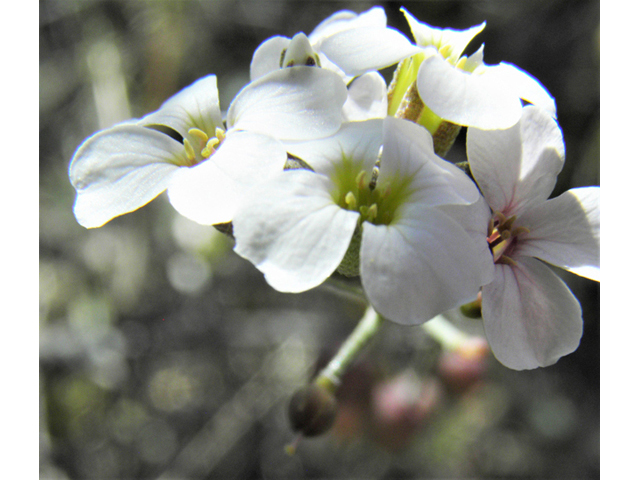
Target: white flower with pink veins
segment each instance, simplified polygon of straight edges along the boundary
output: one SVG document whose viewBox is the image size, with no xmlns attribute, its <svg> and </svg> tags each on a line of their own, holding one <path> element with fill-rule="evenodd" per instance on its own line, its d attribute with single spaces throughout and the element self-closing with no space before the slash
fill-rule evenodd
<svg viewBox="0 0 640 480">
<path fill-rule="evenodd" d="M 472 173 L 491 210 L 486 209 L 485 216 L 488 226 L 488 240 L 495 262 L 494 281 L 482 287 L 482 314 L 487 338 L 497 359 L 506 366 L 519 370 L 551 365 L 577 348 L 581 339 L 583 323 L 581 306 L 567 286 L 546 264 L 553 265 L 599 282 L 600 214 L 600 187 L 573 188 L 554 198 L 548 200 L 564 162 L 564 144 L 561 132 L 556 122 L 547 112 L 534 106 L 523 108 L 522 119 L 513 127 L 506 130 L 486 131 L 470 128 L 467 135 L 468 159 Z"/>
</svg>

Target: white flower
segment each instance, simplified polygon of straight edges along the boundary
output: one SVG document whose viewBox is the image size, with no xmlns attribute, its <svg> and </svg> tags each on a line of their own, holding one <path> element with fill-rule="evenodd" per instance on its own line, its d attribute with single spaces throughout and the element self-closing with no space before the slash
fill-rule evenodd
<svg viewBox="0 0 640 480">
<path fill-rule="evenodd" d="M 495 262 L 495 276 L 493 281 L 482 288 L 482 312 L 487 338 L 498 360 L 508 367 L 519 370 L 551 365 L 578 347 L 582 333 L 582 313 L 579 303 L 565 284 L 545 263 L 549 263 L 590 279 L 599 280 L 599 238 L 600 232 L 599 187 L 573 188 L 557 197 L 548 200 L 564 161 L 564 145 L 561 132 L 553 118 L 537 107 L 527 105 L 518 124 L 507 130 L 486 131 L 470 128 L 466 137 L 470 168 L 492 212 L 484 215 L 489 225 L 488 240 Z"/>
<path fill-rule="evenodd" d="M 420 324 L 441 312 L 475 298 L 481 285 L 487 281 L 486 273 L 477 257 L 478 249 L 462 227 L 438 207 L 450 204 L 467 204 L 478 200 L 479 194 L 473 182 L 456 167 L 434 155 L 431 137 L 424 129 L 408 121 L 388 117 L 383 120 L 372 120 L 347 124 L 332 138 L 288 146 L 289 152 L 305 160 L 314 170 L 290 170 L 257 187 L 247 197 L 234 218 L 235 251 L 256 265 L 275 289 L 286 292 L 300 292 L 318 286 L 336 270 L 350 274 L 359 274 L 366 294 L 374 308 L 389 320 L 405 324 Z M 485 245 L 484 253 L 491 258 Z"/>
<path fill-rule="evenodd" d="M 402 34 L 386 25 L 386 16 L 382 7 L 375 7 L 358 15 L 350 11 L 339 11 L 320 23 L 308 37 L 303 33 L 296 34 L 291 39 L 281 36 L 272 37 L 264 41 L 254 52 L 250 68 L 251 79 L 255 80 L 268 73 L 289 66 L 316 66 L 334 71 L 342 77 L 345 83 L 349 85 L 348 98 L 343 108 L 343 121 L 359 121 L 374 118 L 382 118 L 387 115 L 387 87 L 384 79 L 376 70 L 392 65 L 411 55 L 418 53 L 422 50 L 415 46 Z"/>
<path fill-rule="evenodd" d="M 386 16 L 382 7 L 374 7 L 360 14 L 349 11 L 339 11 L 321 22 L 307 38 L 301 32 L 291 39 L 281 36 L 272 37 L 264 41 L 255 52 L 251 64 L 251 79 L 254 80 L 267 73 L 288 65 L 290 58 L 295 58 L 296 64 L 308 65 L 313 64 L 336 71 L 342 75 L 347 83 L 356 76 L 395 64 L 400 60 L 420 51 L 402 33 L 386 26 Z M 302 36 L 309 46 L 303 45 Z"/>
<path fill-rule="evenodd" d="M 526 72 L 511 64 L 503 62 L 491 66 L 483 64 L 483 46 L 469 57 L 461 56 L 470 41 L 485 28 L 485 23 L 466 30 L 438 29 L 416 20 L 404 7 L 402 10 L 408 22 L 417 45 L 423 48 L 424 59 L 420 65 L 416 80 L 418 91 L 423 102 L 430 110 L 443 119 L 455 124 L 489 130 L 510 128 L 520 119 L 522 108 L 521 99 L 545 109 L 554 117 L 556 112 L 555 101 L 539 81 Z"/>
<path fill-rule="evenodd" d="M 166 101 L 159 110 L 139 120 L 133 120 L 99 132 L 88 138 L 76 151 L 69 167 L 70 181 L 77 191 L 74 212 L 79 223 L 87 228 L 98 227 L 115 217 L 138 209 L 168 188 L 170 203 L 184 216 L 203 224 L 216 224 L 230 221 L 239 201 L 251 186 L 275 174 L 282 169 L 286 161 L 286 151 L 279 140 L 312 139 L 330 135 L 337 131 L 341 123 L 341 108 L 346 98 L 346 89 L 340 77 L 329 71 L 296 67 L 274 72 L 244 87 L 230 105 L 225 129 L 219 105 L 216 76 L 212 75 L 203 78 Z M 182 143 L 167 133 L 172 130 L 182 137 Z"/>
</svg>

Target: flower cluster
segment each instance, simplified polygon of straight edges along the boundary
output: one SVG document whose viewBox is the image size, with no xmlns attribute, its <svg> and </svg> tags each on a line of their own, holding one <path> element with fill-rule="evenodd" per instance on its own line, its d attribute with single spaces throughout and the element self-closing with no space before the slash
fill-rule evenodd
<svg viewBox="0 0 640 480">
<path fill-rule="evenodd" d="M 388 26 L 384 10 L 378 6 L 362 13 L 340 11 L 320 23 L 312 33 L 268 38 L 256 49 L 250 67 L 250 82 L 237 94 L 224 116 L 219 107 L 216 76 L 206 76 L 172 97 L 155 112 L 94 134 L 79 147 L 70 163 L 69 176 L 77 194 L 74 212 L 80 225 L 98 228 L 113 218 L 140 208 L 167 189 L 170 204 L 182 215 L 204 225 L 232 224 L 236 253 L 254 263 L 272 287 L 283 292 L 301 292 L 318 286 L 335 274 L 359 278 L 370 306 L 382 317 L 401 324 L 416 325 L 480 297 L 487 340 L 500 363 L 517 370 L 549 365 L 577 348 L 583 330 L 580 304 L 549 264 L 595 280 L 599 277 L 599 187 L 577 188 L 549 200 L 564 161 L 564 141 L 555 117 L 556 102 L 538 80 L 511 64 L 485 65 L 482 48 L 468 56 L 463 54 L 470 41 L 484 29 L 485 23 L 462 31 L 429 27 L 403 8 L 413 39 Z M 462 126 L 467 128 L 468 173 L 443 158 Z M 378 69 L 398 64 L 389 86 Z"/>
</svg>

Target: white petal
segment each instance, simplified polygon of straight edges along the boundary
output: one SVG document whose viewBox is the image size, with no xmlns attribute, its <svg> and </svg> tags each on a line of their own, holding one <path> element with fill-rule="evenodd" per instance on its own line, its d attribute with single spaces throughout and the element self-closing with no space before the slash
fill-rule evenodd
<svg viewBox="0 0 640 480">
<path fill-rule="evenodd" d="M 310 41 L 314 44 L 318 44 L 324 39 L 340 31 L 348 29 L 367 26 L 370 27 L 384 28 L 387 21 L 385 11 L 380 7 L 374 7 L 358 15 L 351 11 L 340 11 L 333 14 L 318 25 L 309 36 Z"/>
<path fill-rule="evenodd" d="M 339 131 L 330 137 L 319 140 L 303 142 L 287 143 L 288 152 L 302 159 L 316 172 L 329 176 L 335 173 L 336 168 L 342 165 L 343 159 L 348 159 L 353 164 L 354 176 L 358 174 L 360 170 L 371 171 L 376 160 L 382 141 L 383 121 L 379 119 L 373 119 L 361 122 L 351 122 L 343 124 Z"/>
<path fill-rule="evenodd" d="M 455 124 L 489 130 L 509 128 L 517 122 L 521 115 L 522 105 L 520 99 L 510 86 L 489 76 L 472 74 L 456 68 L 447 62 L 438 54 L 431 53 L 420 66 L 416 82 L 420 96 L 426 106 L 430 108 L 435 114 L 448 121 Z"/>
<path fill-rule="evenodd" d="M 484 43 L 478 50 L 471 55 L 467 57 L 467 59 L 462 69 L 468 72 L 473 72 L 479 67 L 487 68 L 484 64 L 483 59 Z"/>
<path fill-rule="evenodd" d="M 149 202 L 166 189 L 169 179 L 178 169 L 178 163 L 186 161 L 183 145 L 168 136 L 153 130 L 134 125 L 120 125 L 97 133 L 87 139 L 76 152 L 69 167 L 69 175 L 72 184 L 77 191 L 74 213 L 79 223 L 88 228 L 99 227 L 115 217 L 135 210 Z"/>
<path fill-rule="evenodd" d="M 575 351 L 579 344 L 582 333 L 582 313 L 579 303 L 565 284 L 545 265 L 536 259 L 518 257 L 516 266 L 496 265 L 496 276 L 493 282 L 482 289 L 482 311 L 487 338 L 497 359 L 507 367 L 517 370 L 530 369 L 552 365 L 561 357 Z"/>
<path fill-rule="evenodd" d="M 450 55 L 457 60 L 460 56 L 470 41 L 485 28 L 486 22 L 465 30 L 443 29 L 436 28 L 424 23 L 420 22 L 408 12 L 405 8 L 401 9 L 409 25 L 417 45 L 424 47 L 429 46 L 433 46 L 439 49 L 447 44 L 453 47 Z"/>
<path fill-rule="evenodd" d="M 510 84 L 520 98 L 545 110 L 552 116 L 556 117 L 556 105 L 555 100 L 538 80 L 526 72 L 511 64 L 502 61 L 499 65 L 491 66 L 487 66 L 483 75 L 488 75 L 495 76 L 505 83 Z"/>
<path fill-rule="evenodd" d="M 155 124 L 168 126 L 180 133 L 183 137 L 187 137 L 188 130 L 192 128 L 198 128 L 213 136 L 217 127 L 223 127 L 219 103 L 216 75 L 210 75 L 202 78 L 165 101 L 159 110 L 146 116 L 139 121 L 139 125 L 150 125 Z"/>
<path fill-rule="evenodd" d="M 404 209 L 399 219 L 388 226 L 364 223 L 360 266 L 362 281 L 366 294 L 375 309 L 386 318 L 400 324 L 413 325 L 423 323 L 438 314 L 475 299 L 480 288 L 484 273 L 476 259 L 472 241 L 462 228 L 448 216 L 438 210 L 418 205 L 411 205 Z"/>
<path fill-rule="evenodd" d="M 285 292 L 301 292 L 319 285 L 333 273 L 344 257 L 355 229 L 359 214 L 342 209 L 335 204 L 330 194 L 332 183 L 324 176 L 305 170 L 291 170 L 281 173 L 273 180 L 255 188 L 234 217 L 235 252 L 249 260 L 264 273 L 267 281 L 273 288 Z"/>
<path fill-rule="evenodd" d="M 316 45 L 325 38 L 336 32 L 347 28 L 350 23 L 357 15 L 354 11 L 343 10 L 334 13 L 319 24 L 314 29 L 308 36 L 309 39 L 313 45 Z M 385 25 L 386 23 L 386 17 L 385 19 Z"/>
<path fill-rule="evenodd" d="M 470 167 L 474 177 L 492 209 L 503 213 L 507 216 L 517 214 L 547 199 L 556 184 L 556 178 L 562 167 L 564 159 L 564 149 L 562 134 L 555 121 L 543 110 L 533 106 L 523 108 L 521 121 L 510 129 L 491 131 L 470 128 L 467 133 L 467 150 Z"/>
<path fill-rule="evenodd" d="M 349 85 L 348 92 L 348 97 L 342 111 L 344 121 L 358 121 L 376 118 L 383 118 L 387 116 L 388 100 L 386 83 L 383 77 L 377 72 L 370 72 L 357 78 Z"/>
<path fill-rule="evenodd" d="M 330 60 L 341 68 L 346 74 L 356 76 L 392 65 L 405 58 L 420 52 L 419 48 L 415 46 L 401 33 L 390 28 L 359 27 L 342 31 L 334 34 L 322 41 L 319 48 Z"/>
<path fill-rule="evenodd" d="M 472 243 L 471 247 L 474 251 L 473 256 L 477 261 L 481 275 L 481 285 L 485 285 L 491 282 L 493 278 L 495 270 L 493 256 L 487 242 L 487 227 L 491 218 L 491 210 L 482 196 L 477 202 L 467 205 L 441 205 L 436 208 L 448 215 L 462 227 L 471 239 Z"/>
<path fill-rule="evenodd" d="M 207 160 L 189 169 L 182 169 L 173 176 L 168 191 L 170 201 L 176 210 L 184 216 L 196 222 L 207 225 L 223 223 L 231 221 L 237 208 L 244 197 L 252 187 L 273 177 L 283 169 L 286 159 L 286 152 L 281 143 L 267 136 L 250 132 L 235 132 L 228 134 L 219 149 Z"/>
<path fill-rule="evenodd" d="M 523 236 L 517 247 L 518 255 L 535 257 L 585 277 L 599 281 L 600 265 L 599 255 L 600 249 L 600 187 L 584 187 L 572 189 L 553 199 L 549 200 L 526 212 L 517 219 L 516 225 L 521 225 L 530 229 L 530 233 Z"/>
<path fill-rule="evenodd" d="M 411 122 L 387 116 L 384 120 L 384 144 L 378 184 L 384 185 L 386 181 L 395 183 L 394 179 L 411 179 L 410 189 L 414 192 L 412 198 L 420 198 L 425 204 L 432 205 L 468 203 L 475 202 L 479 197 L 479 193 L 473 182 L 456 166 L 438 157 L 433 151 L 433 145 L 432 138 L 425 129 Z"/>
<path fill-rule="evenodd" d="M 341 109 L 347 97 L 347 90 L 340 76 L 325 69 L 313 67 L 291 67 L 278 70 L 267 74 L 242 89 L 232 102 L 228 111 L 228 126 L 233 128 L 261 133 L 283 140 L 304 140 L 324 137 L 335 133 L 341 125 Z"/>
<path fill-rule="evenodd" d="M 487 131 L 474 128 L 468 128 L 466 141 L 469 165 L 474 178 L 487 201 L 493 210 L 503 212 L 509 212 L 512 207 L 515 188 L 518 181 L 522 155 L 522 142 L 520 132 L 520 124 L 516 125 L 508 129 Z"/>
<path fill-rule="evenodd" d="M 281 36 L 276 36 L 268 39 L 261 43 L 254 53 L 250 66 L 250 77 L 251 81 L 256 80 L 266 74 L 279 69 L 282 52 L 286 49 L 290 42 L 289 38 Z"/>
</svg>

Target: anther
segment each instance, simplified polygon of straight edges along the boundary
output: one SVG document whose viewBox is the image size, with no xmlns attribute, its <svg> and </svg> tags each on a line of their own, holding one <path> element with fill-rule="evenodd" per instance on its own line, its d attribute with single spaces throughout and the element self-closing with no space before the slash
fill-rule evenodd
<svg viewBox="0 0 640 480">
<path fill-rule="evenodd" d="M 215 137 L 221 142 L 224 140 L 225 136 L 225 130 L 219 127 L 216 127 L 215 132 Z"/>
<path fill-rule="evenodd" d="M 211 137 L 207 142 L 205 147 L 201 152 L 201 154 L 203 158 L 207 158 L 212 154 L 216 147 L 220 142 L 220 140 L 216 137 Z"/>
<path fill-rule="evenodd" d="M 498 263 L 502 263 L 510 266 L 514 266 L 517 265 L 517 262 L 508 256 L 504 255 L 503 255 L 499 258 Z"/>
<path fill-rule="evenodd" d="M 198 128 L 192 128 L 188 130 L 189 134 L 200 139 L 203 143 L 207 142 L 209 138 L 207 134 L 202 130 Z"/>
<path fill-rule="evenodd" d="M 345 201 L 346 205 L 349 210 L 355 210 L 357 205 L 357 201 L 355 195 L 350 190 L 345 196 Z"/>
<path fill-rule="evenodd" d="M 365 181 L 366 172 L 363 170 L 361 170 L 356 177 L 356 184 L 358 188 L 359 189 L 363 189 L 365 185 L 366 179 Z"/>
<path fill-rule="evenodd" d="M 191 144 L 188 139 L 184 138 L 183 143 L 186 152 L 187 158 L 188 158 L 190 162 L 194 162 L 196 158 L 195 152 Z"/>
<path fill-rule="evenodd" d="M 498 229 L 502 232 L 506 230 L 510 230 L 513 224 L 516 219 L 516 215 L 510 217 L 504 221 L 499 225 Z"/>
<path fill-rule="evenodd" d="M 514 237 L 522 234 L 529 233 L 530 233 L 530 230 L 528 228 L 521 226 L 519 226 L 512 231 L 512 234 Z"/>
<path fill-rule="evenodd" d="M 496 212 L 495 214 L 494 227 L 496 227 L 503 224 L 506 220 L 506 216 L 500 212 Z"/>
</svg>

